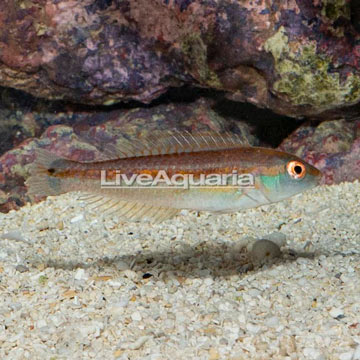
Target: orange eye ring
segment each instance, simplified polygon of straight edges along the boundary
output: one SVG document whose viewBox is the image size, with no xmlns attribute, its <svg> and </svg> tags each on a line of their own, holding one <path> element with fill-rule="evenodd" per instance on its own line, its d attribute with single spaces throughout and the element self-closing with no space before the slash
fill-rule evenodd
<svg viewBox="0 0 360 360">
<path fill-rule="evenodd" d="M 290 161 L 287 165 L 287 171 L 291 178 L 298 180 L 304 178 L 304 177 L 306 174 L 306 168 L 304 164 L 298 161 L 294 160 L 292 161 Z"/>
</svg>

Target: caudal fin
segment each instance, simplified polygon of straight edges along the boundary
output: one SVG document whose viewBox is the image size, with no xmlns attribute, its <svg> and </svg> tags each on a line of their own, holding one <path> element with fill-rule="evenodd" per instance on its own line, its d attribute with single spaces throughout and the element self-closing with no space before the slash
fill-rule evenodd
<svg viewBox="0 0 360 360">
<path fill-rule="evenodd" d="M 26 180 L 25 184 L 28 188 L 28 195 L 48 196 L 57 195 L 67 192 L 62 189 L 62 179 L 55 176 L 54 175 L 57 169 L 62 168 L 65 163 L 69 161 L 54 154 L 46 150 L 42 149 L 36 149 L 36 159 L 31 168 L 30 169 L 30 177 Z"/>
</svg>

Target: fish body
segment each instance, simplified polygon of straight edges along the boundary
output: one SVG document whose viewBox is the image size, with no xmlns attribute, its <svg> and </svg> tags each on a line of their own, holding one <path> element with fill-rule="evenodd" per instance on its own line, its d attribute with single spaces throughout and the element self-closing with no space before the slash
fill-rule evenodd
<svg viewBox="0 0 360 360">
<path fill-rule="evenodd" d="M 159 221 L 173 216 L 182 209 L 216 212 L 221 213 L 241 210 L 280 201 L 317 185 L 321 176 L 320 171 L 293 155 L 271 149 L 245 146 L 238 143 L 235 135 L 231 134 L 223 135 L 211 133 L 197 135 L 176 133 L 160 139 L 150 140 L 133 145 L 129 143 L 123 148 L 115 150 L 114 159 L 95 162 L 78 162 L 60 158 L 46 152 L 40 152 L 32 174 L 26 183 L 30 188 L 30 193 L 41 195 L 56 195 L 72 191 L 80 191 L 89 194 L 88 199 L 105 211 L 112 210 L 126 219 L 137 220 L 146 218 L 153 221 Z M 164 173 L 168 180 L 178 179 L 177 185 L 165 181 L 139 186 L 138 182 L 126 183 L 126 180 L 135 179 L 140 175 L 149 179 L 164 178 Z M 193 181 L 189 185 L 189 178 Z"/>
</svg>

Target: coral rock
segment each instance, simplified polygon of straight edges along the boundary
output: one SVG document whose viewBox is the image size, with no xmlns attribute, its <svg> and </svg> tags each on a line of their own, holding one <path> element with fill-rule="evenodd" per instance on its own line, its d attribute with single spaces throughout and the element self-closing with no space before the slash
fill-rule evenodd
<svg viewBox="0 0 360 360">
<path fill-rule="evenodd" d="M 129 100 L 149 102 L 171 87 L 186 84 L 226 91 L 232 99 L 250 102 L 262 107 L 270 108 L 279 113 L 295 116 L 317 115 L 329 110 L 358 103 L 360 99 L 360 38 L 358 22 L 359 12 L 355 1 L 295 1 L 167 0 L 39 0 L 14 1 L 0 1 L 0 85 L 24 90 L 36 96 L 52 99 L 63 99 L 81 103 L 106 104 Z"/>
</svg>

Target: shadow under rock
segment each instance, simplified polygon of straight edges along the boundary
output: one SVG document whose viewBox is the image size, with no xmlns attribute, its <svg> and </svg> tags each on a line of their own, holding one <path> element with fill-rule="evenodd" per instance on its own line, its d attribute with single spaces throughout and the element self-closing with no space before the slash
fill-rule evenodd
<svg viewBox="0 0 360 360">
<path fill-rule="evenodd" d="M 101 258 L 88 262 L 66 261 L 57 261 L 51 260 L 45 261 L 46 266 L 57 269 L 72 270 L 79 268 L 87 269 L 96 268 L 109 271 L 113 270 L 117 271 L 130 269 L 136 272 L 158 277 L 163 273 L 171 273 L 175 275 L 187 278 L 226 277 L 233 275 L 240 275 L 253 270 L 255 271 L 267 269 L 291 262 L 296 260 L 299 256 L 307 258 L 315 258 L 321 254 L 309 252 L 298 254 L 290 250 L 284 252 L 280 258 L 270 260 L 261 266 L 253 264 L 250 255 L 245 248 L 241 248 L 235 243 L 234 245 L 206 243 L 205 242 L 195 247 L 188 247 L 177 250 L 144 251 L 137 254 L 130 254 Z"/>
</svg>

